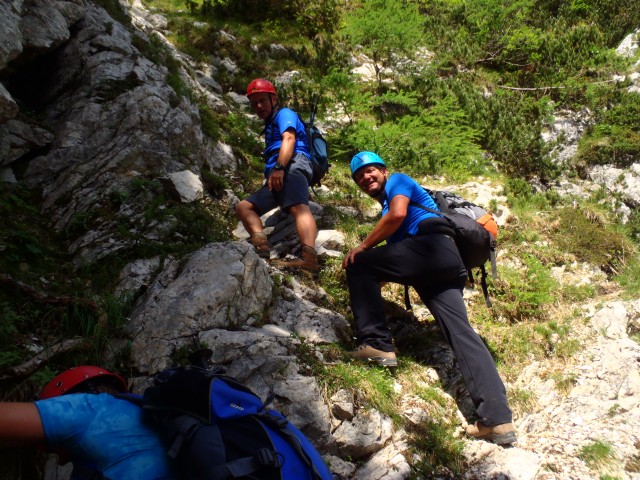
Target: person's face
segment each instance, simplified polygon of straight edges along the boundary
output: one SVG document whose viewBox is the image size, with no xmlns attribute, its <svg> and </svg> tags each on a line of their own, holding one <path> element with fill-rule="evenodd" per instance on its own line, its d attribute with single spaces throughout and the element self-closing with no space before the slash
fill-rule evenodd
<svg viewBox="0 0 640 480">
<path fill-rule="evenodd" d="M 361 168 L 361 169 L 355 172 L 354 178 L 360 189 L 372 197 L 376 197 L 383 191 L 386 180 L 387 169 L 383 167 L 372 165 Z"/>
<path fill-rule="evenodd" d="M 253 110 L 259 118 L 263 120 L 267 120 L 271 115 L 273 110 L 273 106 L 276 101 L 273 94 L 262 92 L 258 93 L 252 94 L 249 98 L 250 103 Z"/>
</svg>

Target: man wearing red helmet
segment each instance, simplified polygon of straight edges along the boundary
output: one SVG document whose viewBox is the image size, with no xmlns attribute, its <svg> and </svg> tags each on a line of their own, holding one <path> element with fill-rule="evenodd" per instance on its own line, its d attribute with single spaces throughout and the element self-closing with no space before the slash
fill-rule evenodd
<svg viewBox="0 0 640 480">
<path fill-rule="evenodd" d="M 92 366 L 79 366 L 66 371 L 57 376 L 43 388 L 37 401 L 33 403 L 16 402 L 0 403 L 0 447 L 17 446 L 42 446 L 70 458 L 74 466 L 73 478 L 108 478 L 113 480 L 129 478 L 160 479 L 175 479 L 170 460 L 158 434 L 144 423 L 142 409 L 133 403 L 113 396 L 127 391 L 126 383 L 123 378 L 104 369 Z"/>
<path fill-rule="evenodd" d="M 317 275 L 318 264 L 315 242 L 317 231 L 316 223 L 309 207 L 309 184 L 313 173 L 304 125 L 295 112 L 288 108 L 278 107 L 277 92 L 272 83 L 267 80 L 259 78 L 252 81 L 247 88 L 247 96 L 256 115 L 265 122 L 265 148 L 263 154 L 266 163 L 264 170 L 266 181 L 261 189 L 238 203 L 235 212 L 250 235 L 250 242 L 261 257 L 269 259 L 270 255 L 270 246 L 264 232 L 260 216 L 278 206 L 284 211 L 293 215 L 301 245 L 301 257 L 291 261 L 274 261 L 275 265 L 285 268 L 302 269 Z"/>
</svg>

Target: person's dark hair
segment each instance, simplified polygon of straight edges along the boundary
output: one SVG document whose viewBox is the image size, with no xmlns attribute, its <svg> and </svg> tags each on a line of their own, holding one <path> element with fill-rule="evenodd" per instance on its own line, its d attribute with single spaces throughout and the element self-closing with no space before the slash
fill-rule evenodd
<svg viewBox="0 0 640 480">
<path fill-rule="evenodd" d="M 92 378 L 81 383 L 69 390 L 66 394 L 81 393 L 88 393 L 92 394 L 107 393 L 114 394 L 123 392 L 122 391 L 121 383 L 116 379 L 112 377 L 105 376 L 103 377 L 98 377 Z"/>
</svg>

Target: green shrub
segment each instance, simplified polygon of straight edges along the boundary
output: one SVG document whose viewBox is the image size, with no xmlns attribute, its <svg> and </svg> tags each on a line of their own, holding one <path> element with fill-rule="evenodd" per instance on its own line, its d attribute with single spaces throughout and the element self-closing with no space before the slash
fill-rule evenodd
<svg viewBox="0 0 640 480">
<path fill-rule="evenodd" d="M 529 390 L 518 388 L 509 388 L 507 392 L 509 406 L 517 417 L 522 418 L 527 414 L 534 412 L 537 405 L 537 400 L 535 394 Z"/>
<path fill-rule="evenodd" d="M 602 98 L 599 102 L 598 114 L 595 125 L 587 131 L 580 141 L 576 160 L 578 164 L 590 165 L 601 164 L 611 164 L 621 167 L 627 167 L 637 160 L 640 153 L 640 131 L 637 127 L 640 123 L 640 95 L 627 93 L 619 89 Z"/>
<path fill-rule="evenodd" d="M 556 226 L 550 235 L 559 250 L 574 255 L 577 260 L 589 263 L 600 267 L 605 273 L 614 274 L 620 270 L 625 262 L 626 257 L 634 250 L 632 244 L 626 239 L 625 235 L 610 226 L 607 213 L 592 208 L 587 205 L 580 208 L 566 207 L 553 211 L 548 224 Z"/>
<path fill-rule="evenodd" d="M 361 365 L 348 363 L 338 363 L 326 367 L 319 379 L 326 384 L 332 394 L 338 390 L 345 388 L 358 393 L 358 397 L 364 402 L 364 406 L 376 409 L 397 421 L 400 417 L 396 405 L 398 395 L 394 390 L 393 376 L 388 369 L 380 368 L 370 368 Z"/>
<path fill-rule="evenodd" d="M 294 12 L 296 23 L 305 37 L 312 39 L 320 35 L 326 38 L 336 31 L 340 24 L 343 2 L 336 0 L 323 0 L 312 2 L 297 0 L 291 2 L 290 10 Z"/>
<path fill-rule="evenodd" d="M 569 373 L 563 371 L 561 372 L 557 372 L 551 375 L 551 377 L 555 383 L 555 387 L 561 394 L 568 395 L 574 386 L 577 384 L 578 376 L 574 373 L 569 372 Z"/>
<path fill-rule="evenodd" d="M 371 119 L 361 120 L 346 130 L 347 142 L 353 146 L 353 152 L 364 150 L 376 151 L 394 170 L 415 176 L 420 176 L 446 173 L 459 179 L 465 179 L 472 175 L 484 173 L 487 167 L 482 151 L 476 143 L 477 132 L 465 124 L 464 112 L 454 107 L 455 99 L 450 98 L 436 104 L 430 109 L 415 115 L 405 115 L 395 120 L 377 124 Z"/>
<path fill-rule="evenodd" d="M 522 322 L 528 320 L 545 320 L 549 313 L 548 307 L 555 301 L 554 294 L 558 287 L 557 283 L 552 277 L 548 268 L 532 255 L 524 255 L 519 258 L 523 263 L 522 267 L 516 269 L 505 267 L 500 269 L 501 278 L 494 283 L 496 294 L 496 300 L 493 304 L 497 314 L 503 316 L 510 322 Z"/>
<path fill-rule="evenodd" d="M 393 67 L 398 58 L 411 57 L 422 37 L 422 17 L 418 14 L 417 3 L 398 0 L 368 0 L 357 4 L 344 18 L 344 27 L 341 32 L 350 40 L 352 46 L 362 46 L 367 54 L 373 59 L 378 85 L 378 93 L 383 93 L 384 89 L 382 74 L 382 66 Z M 386 20 L 380 22 L 381 17 Z"/>
<path fill-rule="evenodd" d="M 501 170 L 510 178 L 520 178 L 528 180 L 536 177 L 544 181 L 555 178 L 559 174 L 558 167 L 553 164 L 549 155 L 552 147 L 542 140 L 541 133 L 551 106 L 547 98 L 537 99 L 529 97 L 516 97 L 506 92 L 496 92 L 490 99 L 489 111 L 491 116 L 492 122 L 486 133 L 486 147 L 494 156 Z"/>
<path fill-rule="evenodd" d="M 210 138 L 215 141 L 220 139 L 221 135 L 219 126 L 217 120 L 217 115 L 215 115 L 209 106 L 205 104 L 200 104 L 199 109 L 201 121 L 201 127 L 203 132 Z"/>
<path fill-rule="evenodd" d="M 590 468 L 597 469 L 610 465 L 615 459 L 615 452 L 613 447 L 614 446 L 607 442 L 599 440 L 595 440 L 595 441 L 582 447 L 578 453 L 578 457 L 587 464 Z"/>
<path fill-rule="evenodd" d="M 507 198 L 508 203 L 512 206 L 517 203 L 530 200 L 533 194 L 531 185 L 523 178 L 514 177 L 512 178 L 506 178 L 504 186 L 504 192 Z"/>
<path fill-rule="evenodd" d="M 409 426 L 408 431 L 412 446 L 415 453 L 417 462 L 413 467 L 413 471 L 420 475 L 416 478 L 441 478 L 442 466 L 446 466 L 446 472 L 458 476 L 464 472 L 465 460 L 463 453 L 464 442 L 453 437 L 451 426 L 432 420 L 427 420 L 415 425 Z"/>
<path fill-rule="evenodd" d="M 625 296 L 630 299 L 638 298 L 640 294 L 640 262 L 637 258 L 629 257 L 620 271 L 614 278 L 623 288 L 625 292 Z"/>
</svg>

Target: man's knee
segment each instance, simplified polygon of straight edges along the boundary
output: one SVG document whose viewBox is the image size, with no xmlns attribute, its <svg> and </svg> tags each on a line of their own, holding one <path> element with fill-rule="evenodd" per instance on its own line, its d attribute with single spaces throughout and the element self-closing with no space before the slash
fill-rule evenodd
<svg viewBox="0 0 640 480">
<path fill-rule="evenodd" d="M 311 211 L 308 205 L 304 204 L 294 204 L 296 205 L 291 205 L 288 209 L 289 213 L 294 217 L 300 215 L 311 214 Z"/>
<path fill-rule="evenodd" d="M 255 211 L 254 207 L 252 203 L 246 200 L 242 200 L 236 205 L 235 212 L 237 217 L 241 218 L 246 218 L 247 215 L 251 214 L 251 212 Z"/>
<path fill-rule="evenodd" d="M 349 263 L 345 269 L 345 271 L 347 278 L 354 278 L 358 276 L 363 274 L 366 269 L 366 262 L 365 262 L 358 258 L 358 254 L 355 258 L 353 263 Z"/>
</svg>

